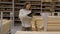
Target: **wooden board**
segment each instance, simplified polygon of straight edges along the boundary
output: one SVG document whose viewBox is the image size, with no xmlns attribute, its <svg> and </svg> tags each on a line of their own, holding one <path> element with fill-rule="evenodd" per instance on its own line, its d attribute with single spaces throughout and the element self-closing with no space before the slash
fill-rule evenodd
<svg viewBox="0 0 60 34">
<path fill-rule="evenodd" d="M 60 32 L 42 32 L 30 31 L 18 31 L 14 34 L 60 34 Z"/>
<path fill-rule="evenodd" d="M 41 0 L 44 2 L 52 2 L 52 0 Z"/>
<path fill-rule="evenodd" d="M 50 25 L 52 26 L 47 26 L 47 30 L 50 31 L 60 31 L 60 26 L 56 26 Z"/>
</svg>

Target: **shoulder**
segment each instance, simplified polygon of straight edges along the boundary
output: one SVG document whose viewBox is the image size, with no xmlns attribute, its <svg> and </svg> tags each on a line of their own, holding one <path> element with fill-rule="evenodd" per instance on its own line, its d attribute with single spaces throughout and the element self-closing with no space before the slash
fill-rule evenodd
<svg viewBox="0 0 60 34">
<path fill-rule="evenodd" d="M 21 9 L 18 11 L 23 13 L 25 10 L 23 9 Z"/>
<path fill-rule="evenodd" d="M 24 11 L 24 9 L 20 9 L 20 11 Z"/>
</svg>

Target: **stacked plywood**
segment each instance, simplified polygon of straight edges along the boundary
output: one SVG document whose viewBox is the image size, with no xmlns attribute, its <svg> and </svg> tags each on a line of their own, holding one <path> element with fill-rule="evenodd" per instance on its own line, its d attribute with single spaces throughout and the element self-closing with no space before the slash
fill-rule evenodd
<svg viewBox="0 0 60 34">
<path fill-rule="evenodd" d="M 47 31 L 60 31 L 60 17 L 56 16 L 49 16 L 48 19 Z"/>
<path fill-rule="evenodd" d="M 33 4 L 40 4 L 42 2 L 33 1 L 35 2 L 30 2 Z"/>
<path fill-rule="evenodd" d="M 52 0 L 41 0 L 44 2 L 52 2 Z"/>
<path fill-rule="evenodd" d="M 35 31 L 43 31 L 43 18 L 40 16 L 33 16 L 31 23 L 32 23 L 32 30 Z"/>
<path fill-rule="evenodd" d="M 1 26 L 2 30 L 2 34 L 7 34 L 9 31 L 11 27 L 11 20 L 4 20 L 6 19 L 2 20 L 2 28 Z"/>
<path fill-rule="evenodd" d="M 56 16 L 48 16 L 47 23 L 47 31 L 60 31 L 60 17 Z M 43 17 L 39 16 L 34 16 L 31 23 L 32 23 L 32 30 L 35 31 L 43 31 L 44 30 L 43 21 L 44 23 Z"/>
</svg>

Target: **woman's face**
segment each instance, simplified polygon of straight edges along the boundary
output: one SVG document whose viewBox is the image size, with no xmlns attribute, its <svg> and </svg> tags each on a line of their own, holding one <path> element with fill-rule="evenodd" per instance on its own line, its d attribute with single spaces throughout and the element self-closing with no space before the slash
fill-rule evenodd
<svg viewBox="0 0 60 34">
<path fill-rule="evenodd" d="M 27 4 L 26 7 L 27 10 L 29 10 L 31 6 L 31 4 Z"/>
</svg>

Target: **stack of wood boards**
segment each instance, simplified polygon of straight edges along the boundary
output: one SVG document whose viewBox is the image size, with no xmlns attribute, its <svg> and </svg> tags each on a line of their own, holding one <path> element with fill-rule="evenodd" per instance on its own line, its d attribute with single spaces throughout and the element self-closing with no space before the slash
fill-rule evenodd
<svg viewBox="0 0 60 34">
<path fill-rule="evenodd" d="M 58 16 L 48 16 L 47 19 L 48 17 L 47 22 L 47 31 L 53 32 L 56 31 L 60 31 L 60 17 Z M 32 22 L 32 30 L 34 31 L 38 30 L 36 31 L 44 31 L 44 26 L 43 25 L 44 21 L 43 17 L 39 16 L 34 16 L 32 19 L 31 24 Z"/>
<path fill-rule="evenodd" d="M 40 16 L 33 16 L 31 23 L 32 25 L 32 30 L 35 31 L 43 31 L 43 22 L 44 22 L 42 17 Z"/>
<path fill-rule="evenodd" d="M 42 0 L 42 2 L 52 2 L 52 0 Z"/>
<path fill-rule="evenodd" d="M 1 25 L 2 30 L 2 34 L 7 34 L 11 27 L 11 20 L 9 20 L 3 19 L 2 22 L 2 27 Z"/>
<path fill-rule="evenodd" d="M 47 27 L 47 31 L 60 31 L 60 17 L 58 16 L 49 16 L 48 18 L 48 22 L 47 25 L 48 23 Z"/>
</svg>

